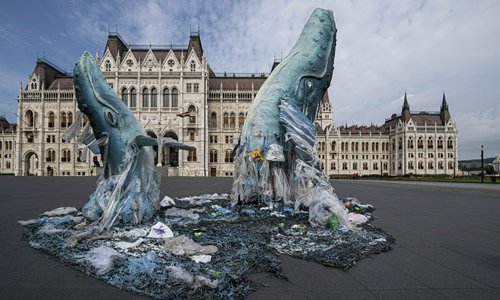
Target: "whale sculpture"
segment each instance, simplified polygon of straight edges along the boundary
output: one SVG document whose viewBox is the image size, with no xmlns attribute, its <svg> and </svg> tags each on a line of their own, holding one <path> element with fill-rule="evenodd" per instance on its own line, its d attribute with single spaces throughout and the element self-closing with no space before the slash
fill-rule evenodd
<svg viewBox="0 0 500 300">
<path fill-rule="evenodd" d="M 316 153 L 316 131 L 313 124 L 321 101 L 330 84 L 332 78 L 336 41 L 336 29 L 332 10 L 314 9 L 298 40 L 290 52 L 272 72 L 260 89 L 253 101 L 241 133 L 238 144 L 233 152 L 235 159 L 236 167 L 233 185 L 233 202 L 274 201 L 282 201 L 294 204 L 297 210 L 302 205 L 310 207 L 310 223 L 314 225 L 325 225 L 327 220 L 332 214 L 336 216 L 342 225 L 350 226 L 345 213 L 328 179 L 319 169 L 319 159 Z"/>
<path fill-rule="evenodd" d="M 133 114 L 109 86 L 91 54 L 86 51 L 74 66 L 74 84 L 79 110 L 86 115 L 89 121 L 77 140 L 84 143 L 96 154 L 100 154 L 104 164 L 103 169 L 97 183 L 96 191 L 90 196 L 90 201 L 83 207 L 83 216 L 100 224 L 100 229 L 105 230 L 119 223 L 133 223 L 137 224 L 151 219 L 154 211 L 158 209 L 160 178 L 157 174 L 154 162 L 154 152 L 151 146 L 161 144 L 176 148 L 187 150 L 194 150 L 195 148 L 180 143 L 170 138 L 155 139 L 148 136 Z M 79 130 L 79 115 L 76 121 L 63 137 L 66 141 L 73 138 Z M 88 132 L 90 125 L 93 133 Z"/>
</svg>

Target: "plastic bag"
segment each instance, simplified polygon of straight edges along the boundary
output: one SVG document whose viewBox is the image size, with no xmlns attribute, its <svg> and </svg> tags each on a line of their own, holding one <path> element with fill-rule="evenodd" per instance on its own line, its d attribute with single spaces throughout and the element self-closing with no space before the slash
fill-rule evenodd
<svg viewBox="0 0 500 300">
<path fill-rule="evenodd" d="M 326 226 L 328 218 L 332 215 L 332 213 L 336 215 L 339 224 L 344 226 L 350 229 L 352 226 L 342 205 L 333 191 L 325 190 L 318 186 L 314 189 L 314 193 L 310 208 L 309 209 L 309 223 L 314 226 Z"/>
<path fill-rule="evenodd" d="M 104 246 L 100 246 L 89 251 L 85 256 L 85 260 L 89 262 L 97 270 L 97 274 L 101 275 L 106 273 L 110 271 L 113 266 L 116 259 L 124 259 L 126 256 L 118 252 L 112 248 Z"/>
<path fill-rule="evenodd" d="M 194 209 L 188 209 L 190 210 L 175 208 L 177 207 L 172 207 L 174 208 L 170 208 L 164 212 L 166 217 L 173 216 L 175 216 L 192 219 L 194 220 L 198 220 L 200 216 L 196 213 L 194 213 Z"/>
<path fill-rule="evenodd" d="M 194 281 L 194 277 L 189 272 L 182 268 L 177 266 L 167 266 L 166 268 L 170 273 L 171 276 L 177 280 L 187 283 L 190 285 L 192 285 Z"/>
<path fill-rule="evenodd" d="M 286 160 L 285 159 L 282 146 L 277 144 L 271 144 L 267 150 L 265 157 L 266 160 L 271 161 L 283 162 Z"/>
<path fill-rule="evenodd" d="M 175 255 L 184 255 L 188 256 L 195 255 L 200 255 L 202 254 L 211 255 L 215 254 L 219 249 L 215 246 L 211 245 L 203 246 L 195 242 L 191 239 L 185 236 L 179 236 L 177 237 L 168 239 L 165 241 L 164 248 Z"/>
<path fill-rule="evenodd" d="M 161 222 L 157 222 L 156 224 L 152 226 L 150 231 L 147 237 L 149 238 L 162 239 L 172 238 L 173 237 L 173 233 L 169 227 L 163 223 Z"/>
</svg>

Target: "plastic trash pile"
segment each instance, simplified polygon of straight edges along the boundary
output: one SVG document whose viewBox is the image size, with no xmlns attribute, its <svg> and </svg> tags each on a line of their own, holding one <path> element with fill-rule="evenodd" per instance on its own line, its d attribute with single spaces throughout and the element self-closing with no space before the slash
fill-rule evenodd
<svg viewBox="0 0 500 300">
<path fill-rule="evenodd" d="M 353 198 L 344 199 L 343 204 L 350 215 L 366 220 L 349 231 L 333 217 L 326 219 L 328 227 L 313 227 L 308 223 L 308 212 L 295 211 L 291 206 L 272 207 L 268 206 L 230 205 L 229 195 L 214 194 L 173 199 L 167 197 L 160 203 L 161 207 L 150 223 L 141 225 L 119 225 L 102 234 L 75 209 L 65 208 L 47 212 L 36 219 L 18 222 L 25 227 L 25 237 L 31 246 L 49 254 L 91 276 L 99 278 L 116 287 L 156 298 L 169 299 L 240 299 L 257 289 L 259 285 L 249 280 L 249 275 L 254 272 L 268 272 L 282 278 L 279 254 L 281 253 L 314 261 L 330 266 L 347 269 L 368 255 L 388 251 L 394 238 L 371 224 L 373 207 L 363 205 Z"/>
</svg>

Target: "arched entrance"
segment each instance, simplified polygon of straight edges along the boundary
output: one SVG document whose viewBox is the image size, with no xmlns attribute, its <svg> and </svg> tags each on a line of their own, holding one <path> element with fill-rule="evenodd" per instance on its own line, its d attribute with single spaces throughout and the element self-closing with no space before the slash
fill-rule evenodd
<svg viewBox="0 0 500 300">
<path fill-rule="evenodd" d="M 172 148 L 165 145 L 162 148 L 163 159 L 162 164 L 162 165 L 166 165 L 172 167 L 178 167 L 179 165 L 179 154 L 178 149 Z M 164 137 L 168 137 L 178 141 L 178 137 L 175 133 L 170 131 L 165 134 Z"/>
<path fill-rule="evenodd" d="M 24 155 L 23 174 L 25 176 L 34 176 L 38 175 L 39 161 L 38 155 L 34 152 L 33 151 L 29 151 Z"/>
<path fill-rule="evenodd" d="M 156 145 L 151 147 L 153 148 L 153 149 L 155 153 L 154 164 L 157 165 L 158 163 L 158 146 Z M 156 134 L 154 132 L 148 131 L 147 130 L 147 134 L 149 137 L 156 138 L 157 138 Z"/>
</svg>

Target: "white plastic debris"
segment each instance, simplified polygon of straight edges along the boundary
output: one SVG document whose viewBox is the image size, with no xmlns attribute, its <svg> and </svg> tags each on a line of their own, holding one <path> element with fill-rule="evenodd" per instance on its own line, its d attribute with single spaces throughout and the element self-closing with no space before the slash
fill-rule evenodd
<svg viewBox="0 0 500 300">
<path fill-rule="evenodd" d="M 285 159 L 282 146 L 277 144 L 271 144 L 268 149 L 265 156 L 265 159 L 269 161 L 277 161 L 281 162 L 285 161 Z"/>
<path fill-rule="evenodd" d="M 361 214 L 353 213 L 348 213 L 347 216 L 348 220 L 354 225 L 359 225 L 364 223 L 368 221 L 368 218 L 365 216 Z"/>
<path fill-rule="evenodd" d="M 101 275 L 106 273 L 110 271 L 113 266 L 115 259 L 119 258 L 121 259 L 125 258 L 125 255 L 121 254 L 112 248 L 104 246 L 100 246 L 89 251 L 85 256 L 85 260 L 87 260 L 91 265 L 97 269 L 97 274 Z"/>
<path fill-rule="evenodd" d="M 175 201 L 171 198 L 168 196 L 166 196 L 161 200 L 160 205 L 162 207 L 176 206 L 175 205 Z"/>
<path fill-rule="evenodd" d="M 173 237 L 173 233 L 169 227 L 163 223 L 161 222 L 157 222 L 156 224 L 152 226 L 150 231 L 147 237 L 149 238 L 153 238 L 164 239 L 171 238 Z"/>
<path fill-rule="evenodd" d="M 178 237 L 167 239 L 164 246 L 166 250 L 176 255 L 184 255 L 188 256 L 204 254 L 211 255 L 215 254 L 219 249 L 215 246 L 211 245 L 203 246 L 195 242 L 191 239 L 185 236 L 178 236 Z"/>
<path fill-rule="evenodd" d="M 42 215 L 52 216 L 56 216 L 65 215 L 72 213 L 77 212 L 77 209 L 74 207 L 61 207 L 48 211 L 44 212 Z"/>
<path fill-rule="evenodd" d="M 148 233 L 149 232 L 145 229 L 141 228 L 135 228 L 121 234 L 122 236 L 127 237 L 133 239 L 146 236 Z"/>
<path fill-rule="evenodd" d="M 198 220 L 200 216 L 198 215 L 200 214 L 195 213 L 195 210 L 193 209 L 185 210 L 187 209 L 179 209 L 175 207 L 171 208 L 170 208 L 164 212 L 166 217 L 171 216 L 175 216 L 192 219 L 194 220 Z"/>
<path fill-rule="evenodd" d="M 17 221 L 20 225 L 25 226 L 29 225 L 34 224 L 37 222 L 37 219 L 31 219 L 29 220 L 21 220 Z"/>
<path fill-rule="evenodd" d="M 191 260 L 192 260 L 197 263 L 207 263 L 211 261 L 212 256 L 210 255 L 193 255 L 195 256 L 191 256 Z"/>
<path fill-rule="evenodd" d="M 171 272 L 170 273 L 171 276 L 176 279 L 187 283 L 191 285 L 192 283 L 193 285 L 194 278 L 189 272 L 182 268 L 175 266 L 167 266 L 166 269 Z"/>
<path fill-rule="evenodd" d="M 115 246 L 123 250 L 133 248 L 138 246 L 144 242 L 144 239 L 141 238 L 136 241 L 131 243 L 129 242 L 119 242 L 115 243 Z"/>
<path fill-rule="evenodd" d="M 193 285 L 195 288 L 199 288 L 205 286 L 212 288 L 216 288 L 218 284 L 218 279 L 217 279 L 213 281 L 203 276 L 195 276 Z"/>
</svg>

